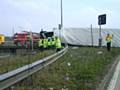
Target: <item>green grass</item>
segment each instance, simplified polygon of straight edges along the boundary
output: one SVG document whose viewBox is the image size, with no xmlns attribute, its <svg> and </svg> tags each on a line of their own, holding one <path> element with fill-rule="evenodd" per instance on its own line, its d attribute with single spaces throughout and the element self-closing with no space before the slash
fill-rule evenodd
<svg viewBox="0 0 120 90">
<path fill-rule="evenodd" d="M 28 78 L 28 80 L 21 81 L 20 84 L 15 85 L 15 90 L 50 90 L 49 88 L 53 87 L 53 90 L 62 90 L 62 88 L 68 88 L 68 90 L 95 90 L 100 82 L 103 78 L 109 69 L 111 64 L 113 63 L 115 59 L 120 53 L 120 48 L 113 48 L 111 52 L 107 52 L 106 49 L 107 48 L 97 48 L 85 47 L 81 47 L 77 49 L 73 49 L 70 47 L 67 53 L 61 58 L 51 65 L 50 65 L 46 67 L 40 71 L 31 76 L 31 78 Z M 100 51 L 104 52 L 102 54 L 98 54 L 99 50 Z M 68 63 L 71 63 L 71 66 L 68 66 Z"/>
<path fill-rule="evenodd" d="M 31 63 L 36 61 L 37 60 L 38 60 L 52 54 L 56 51 L 52 50 L 45 50 L 47 51 L 40 52 L 34 55 L 28 54 L 30 55 L 20 55 L 8 57 L 9 58 L 0 59 L 0 73 L 4 73 L 18 68 Z"/>
</svg>

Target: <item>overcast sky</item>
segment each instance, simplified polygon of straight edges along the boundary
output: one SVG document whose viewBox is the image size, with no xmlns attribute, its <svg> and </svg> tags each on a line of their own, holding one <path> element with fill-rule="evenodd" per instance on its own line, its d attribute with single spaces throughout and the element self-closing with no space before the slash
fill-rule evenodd
<svg viewBox="0 0 120 90">
<path fill-rule="evenodd" d="M 60 22 L 60 0 L 0 0 L 0 34 L 12 35 L 12 28 L 14 27 L 15 32 L 22 31 L 24 27 L 24 29 L 28 30 L 30 29 L 35 32 L 39 32 L 42 27 L 45 30 L 52 30 L 52 28 L 57 27 Z M 64 27 L 89 27 L 91 23 L 93 26 L 94 27 L 98 27 L 97 23 L 98 21 L 98 15 L 103 14 L 107 14 L 107 24 L 102 28 L 120 28 L 120 0 L 63 0 L 63 23 Z"/>
</svg>

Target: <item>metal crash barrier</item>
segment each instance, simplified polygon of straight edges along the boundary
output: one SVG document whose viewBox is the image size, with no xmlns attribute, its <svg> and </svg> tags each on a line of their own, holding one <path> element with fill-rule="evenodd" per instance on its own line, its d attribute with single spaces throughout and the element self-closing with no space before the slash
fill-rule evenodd
<svg viewBox="0 0 120 90">
<path fill-rule="evenodd" d="M 61 57 L 67 52 L 68 46 L 65 47 L 65 48 L 58 52 L 54 54 L 39 60 L 31 64 L 26 65 L 17 69 L 4 74 L 0 75 L 0 90 L 6 89 L 7 88 L 20 81 L 26 78 L 34 73 L 38 71 L 44 67 L 54 62 L 59 58 Z"/>
</svg>

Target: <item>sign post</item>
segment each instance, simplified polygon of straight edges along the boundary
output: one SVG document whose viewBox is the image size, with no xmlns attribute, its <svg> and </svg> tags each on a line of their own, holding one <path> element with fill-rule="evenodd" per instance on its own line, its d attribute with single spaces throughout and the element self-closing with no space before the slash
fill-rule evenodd
<svg viewBox="0 0 120 90">
<path fill-rule="evenodd" d="M 93 35 L 92 24 L 90 25 L 91 33 L 91 44 L 93 48 Z"/>
<path fill-rule="evenodd" d="M 58 25 L 59 33 L 59 38 L 61 38 L 61 27 L 62 29 L 61 24 Z"/>
<path fill-rule="evenodd" d="M 102 44 L 102 40 L 101 29 L 102 31 L 101 25 L 107 24 L 106 23 L 106 14 L 101 14 L 103 15 L 99 15 L 98 18 L 99 31 L 99 45 L 101 48 Z"/>
<path fill-rule="evenodd" d="M 33 35 L 31 31 L 30 32 L 30 38 L 31 46 L 32 52 L 34 50 L 33 43 Z"/>
</svg>

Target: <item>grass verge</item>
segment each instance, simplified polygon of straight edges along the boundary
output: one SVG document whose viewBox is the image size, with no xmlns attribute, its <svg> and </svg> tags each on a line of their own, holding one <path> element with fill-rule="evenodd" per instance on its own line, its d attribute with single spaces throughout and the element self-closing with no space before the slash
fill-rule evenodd
<svg viewBox="0 0 120 90">
<path fill-rule="evenodd" d="M 31 63 L 37 61 L 35 60 L 39 60 L 54 53 L 56 51 L 52 50 L 45 50 L 47 51 L 43 51 L 35 54 L 21 55 L 18 55 L 14 56 L 16 55 L 7 58 L 1 59 L 0 60 L 0 73 L 3 74 L 1 73 L 6 73 L 7 72 L 18 68 Z"/>
<path fill-rule="evenodd" d="M 107 72 L 117 56 L 120 54 L 120 48 L 112 48 L 112 51 L 107 53 L 106 48 L 82 47 L 76 48 L 70 47 L 66 55 L 65 55 L 54 63 L 46 67 L 33 75 L 27 79 L 22 81 L 18 84 L 17 83 L 14 87 L 15 90 L 63 90 L 61 89 L 70 90 L 95 90 Z"/>
</svg>

